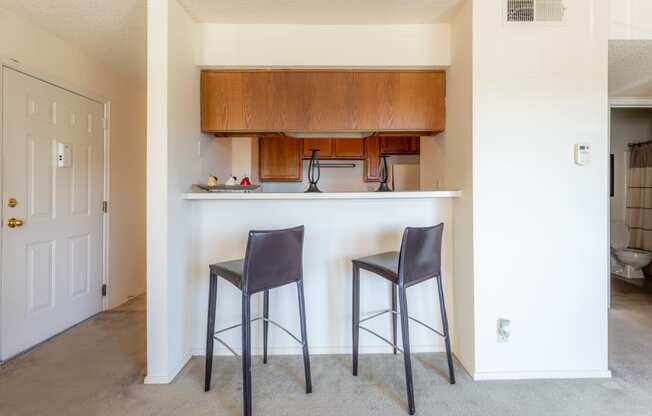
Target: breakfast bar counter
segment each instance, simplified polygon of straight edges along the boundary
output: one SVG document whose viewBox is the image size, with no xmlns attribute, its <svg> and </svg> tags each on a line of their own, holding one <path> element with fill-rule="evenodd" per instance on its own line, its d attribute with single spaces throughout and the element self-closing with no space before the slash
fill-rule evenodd
<svg viewBox="0 0 652 416">
<path fill-rule="evenodd" d="M 218 192 L 196 191 L 184 194 L 184 199 L 191 200 L 316 200 L 333 199 L 337 200 L 342 199 L 368 199 L 372 200 L 387 199 L 420 199 L 443 198 L 460 197 L 461 191 L 418 191 L 396 192 L 333 192 L 311 193 L 284 193 L 262 192 Z"/>
<path fill-rule="evenodd" d="M 204 355 L 209 275 L 209 264 L 243 258 L 249 231 L 287 228 L 305 225 L 303 268 L 308 336 L 311 354 L 351 354 L 351 300 L 352 294 L 351 259 L 385 251 L 399 251 L 403 230 L 408 226 L 428 226 L 444 222 L 442 261 L 445 295 L 452 328 L 454 323 L 452 249 L 452 220 L 453 200 L 461 194 L 456 191 L 408 192 L 295 193 L 216 193 L 195 190 L 182 196 L 191 207 L 193 234 L 192 283 L 193 311 L 191 348 L 194 355 Z M 436 300 L 437 290 L 433 280 L 409 289 L 410 315 L 436 328 L 440 328 L 439 306 Z M 270 318 L 299 334 L 296 288 L 283 287 L 270 292 Z M 363 270 L 361 274 L 361 316 L 387 309 L 390 303 L 390 285 L 382 279 L 369 278 Z M 241 292 L 223 279 L 219 278 L 216 329 L 240 323 Z M 436 335 L 415 327 L 411 335 L 413 352 L 443 351 L 443 342 Z M 281 331 L 270 330 L 269 354 L 301 354 L 301 348 L 288 336 Z M 391 348 L 371 335 L 361 334 L 360 353 L 390 352 Z M 259 355 L 262 350 L 262 325 L 253 324 L 252 329 L 252 352 Z M 376 332 L 389 335 L 391 327 L 389 318 L 379 318 L 367 323 Z M 262 295 L 252 297 L 252 316 L 262 316 Z M 240 331 L 236 330 L 223 335 L 231 346 L 240 346 Z M 227 349 L 216 348 L 215 354 L 228 354 Z"/>
</svg>

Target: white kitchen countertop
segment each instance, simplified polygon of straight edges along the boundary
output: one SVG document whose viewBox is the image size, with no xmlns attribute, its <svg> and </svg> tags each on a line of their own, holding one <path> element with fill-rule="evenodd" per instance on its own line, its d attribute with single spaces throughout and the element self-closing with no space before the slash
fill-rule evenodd
<svg viewBox="0 0 652 416">
<path fill-rule="evenodd" d="M 183 199 L 192 200 L 320 200 L 325 199 L 329 200 L 346 199 L 420 199 L 443 198 L 453 198 L 461 196 L 461 191 L 424 191 L 402 192 L 338 192 L 308 193 L 277 193 L 255 192 L 246 193 L 194 191 L 183 194 Z"/>
</svg>

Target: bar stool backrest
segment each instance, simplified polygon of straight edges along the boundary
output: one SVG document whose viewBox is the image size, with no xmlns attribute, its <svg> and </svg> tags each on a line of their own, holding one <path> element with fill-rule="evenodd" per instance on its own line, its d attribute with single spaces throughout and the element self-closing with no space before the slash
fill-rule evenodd
<svg viewBox="0 0 652 416">
<path fill-rule="evenodd" d="M 441 272 L 441 252 L 442 238 L 444 223 L 438 225 L 429 227 L 407 227 L 403 235 L 398 268 L 399 280 L 399 284 L 409 285 L 415 283 L 434 277 L 440 276 Z"/>
<path fill-rule="evenodd" d="M 244 264 L 243 291 L 250 294 L 291 283 L 302 279 L 302 254 L 304 230 L 304 225 L 294 228 L 279 230 L 269 230 L 265 231 L 255 230 L 250 231 L 247 246 Z"/>
</svg>

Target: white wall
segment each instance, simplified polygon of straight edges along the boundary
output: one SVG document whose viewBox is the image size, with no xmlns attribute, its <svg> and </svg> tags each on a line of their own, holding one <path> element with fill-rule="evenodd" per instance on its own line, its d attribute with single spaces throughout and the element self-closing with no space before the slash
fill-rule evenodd
<svg viewBox="0 0 652 416">
<path fill-rule="evenodd" d="M 509 25 L 501 22 L 501 1 L 475 1 L 474 41 L 476 45 L 474 76 L 474 175 L 475 337 L 475 379 L 581 377 L 608 377 L 607 324 L 609 248 L 608 235 L 608 98 L 607 88 L 608 3 L 589 0 L 577 0 L 568 4 L 566 21 L 561 25 Z M 581 167 L 573 164 L 574 143 L 591 143 L 592 163 Z M 512 320 L 511 342 L 497 343 L 496 321 L 499 317 Z"/>
<path fill-rule="evenodd" d="M 626 178 L 628 166 L 629 153 L 627 144 L 652 140 L 652 109 L 634 108 L 635 109 L 623 108 L 616 108 L 611 110 L 611 132 L 610 151 L 614 156 L 614 197 L 611 198 L 611 220 L 625 222 L 626 192 Z"/>
<path fill-rule="evenodd" d="M 256 67 L 260 66 L 305 67 L 362 67 L 383 66 L 420 67 L 447 66 L 450 62 L 449 25 L 444 24 L 432 25 L 296 25 L 278 24 L 266 25 L 258 24 L 240 25 L 218 24 L 201 24 L 201 47 L 197 59 L 197 65 L 223 67 Z"/>
<path fill-rule="evenodd" d="M 216 176 L 222 184 L 227 179 L 233 170 L 233 140 L 237 139 L 221 137 L 216 137 L 208 135 L 203 135 L 200 139 L 201 168 L 201 172 L 198 183 L 206 183 L 209 176 Z"/>
<path fill-rule="evenodd" d="M 62 40 L 8 11 L 0 8 L 0 59 L 16 59 L 20 64 L 9 61 L 13 66 L 29 73 L 35 72 L 53 82 L 90 96 L 111 102 L 110 132 L 111 136 L 110 163 L 110 243 L 108 305 L 111 309 L 126 301 L 129 297 L 143 293 L 145 289 L 145 169 L 146 104 L 145 86 L 123 78 L 110 70 L 107 66 L 83 52 L 75 46 Z"/>
<path fill-rule="evenodd" d="M 463 195 L 453 201 L 454 283 L 454 302 L 452 306 L 455 312 L 453 347 L 457 358 L 470 374 L 474 374 L 475 364 L 475 320 L 474 247 L 473 205 L 474 197 L 473 172 L 473 96 L 474 92 L 473 71 L 473 52 L 475 46 L 473 40 L 473 0 L 466 0 L 460 8 L 451 25 L 452 37 L 451 55 L 452 63 L 447 73 L 447 93 L 446 132 L 435 139 L 443 156 L 443 188 L 461 190 Z"/>
<path fill-rule="evenodd" d="M 610 39 L 652 39 L 652 2 L 649 0 L 610 0 L 611 11 L 610 16 Z"/>
<path fill-rule="evenodd" d="M 191 307 L 197 300 L 196 280 L 191 278 L 194 273 L 192 259 L 196 250 L 190 205 L 180 195 L 189 190 L 191 184 L 203 181 L 202 171 L 210 168 L 202 165 L 201 153 L 215 151 L 227 145 L 219 140 L 203 135 L 200 131 L 199 69 L 194 65 L 195 49 L 198 44 L 198 27 L 176 0 L 153 1 L 148 2 L 148 90 L 150 106 L 148 112 L 148 175 L 153 186 L 148 189 L 148 295 L 148 372 L 145 383 L 169 383 L 191 357 L 191 346 L 188 336 L 193 318 Z"/>
</svg>

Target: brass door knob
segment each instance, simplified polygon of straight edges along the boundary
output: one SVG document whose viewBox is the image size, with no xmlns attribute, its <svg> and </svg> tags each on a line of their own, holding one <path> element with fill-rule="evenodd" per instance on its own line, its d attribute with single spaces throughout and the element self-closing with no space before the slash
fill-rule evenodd
<svg viewBox="0 0 652 416">
<path fill-rule="evenodd" d="M 24 222 L 25 221 L 14 218 L 10 218 L 7 224 L 9 228 L 13 228 L 20 227 L 24 225 Z"/>
</svg>

